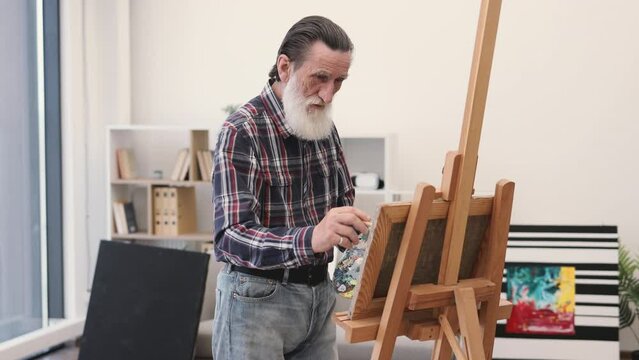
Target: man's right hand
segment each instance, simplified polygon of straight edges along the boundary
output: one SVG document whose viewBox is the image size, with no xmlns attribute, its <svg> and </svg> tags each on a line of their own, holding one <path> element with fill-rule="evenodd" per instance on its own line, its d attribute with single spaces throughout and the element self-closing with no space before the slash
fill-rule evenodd
<svg viewBox="0 0 639 360">
<path fill-rule="evenodd" d="M 367 232 L 368 228 L 365 222 L 369 222 L 371 219 L 365 212 L 353 207 L 348 206 L 344 207 L 339 207 L 331 209 L 314 229 L 312 237 L 312 248 L 315 253 L 322 253 L 328 251 L 334 246 L 341 246 L 345 248 L 350 248 L 359 242 L 359 233 Z"/>
</svg>

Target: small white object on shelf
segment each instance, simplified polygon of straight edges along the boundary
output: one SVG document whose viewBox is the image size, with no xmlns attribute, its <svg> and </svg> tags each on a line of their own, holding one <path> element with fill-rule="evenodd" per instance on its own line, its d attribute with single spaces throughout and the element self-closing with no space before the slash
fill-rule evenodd
<svg viewBox="0 0 639 360">
<path fill-rule="evenodd" d="M 384 183 L 379 174 L 370 172 L 365 172 L 363 173 L 353 173 L 352 176 L 354 185 L 357 189 L 366 190 L 375 190 L 384 188 Z"/>
</svg>

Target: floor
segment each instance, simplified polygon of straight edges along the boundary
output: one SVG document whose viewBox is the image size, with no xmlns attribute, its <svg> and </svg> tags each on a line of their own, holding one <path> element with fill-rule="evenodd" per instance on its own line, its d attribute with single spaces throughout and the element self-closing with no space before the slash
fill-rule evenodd
<svg viewBox="0 0 639 360">
<path fill-rule="evenodd" d="M 45 355 L 37 356 L 38 357 L 29 358 L 29 360 L 77 360 L 79 355 L 79 348 L 72 343 L 70 343 L 61 348 L 51 352 Z M 202 359 L 196 357 L 195 360 Z"/>
<path fill-rule="evenodd" d="M 75 347 L 74 345 L 70 345 L 60 349 L 48 354 L 37 357 L 31 358 L 28 360 L 77 360 L 79 353 L 79 348 Z M 196 357 L 195 360 L 202 359 Z"/>
<path fill-rule="evenodd" d="M 407 360 L 421 360 L 430 358 L 432 347 L 432 342 L 425 342 L 411 341 L 404 337 L 397 338 L 397 340 L 393 358 Z M 357 344 L 348 344 L 338 341 L 338 351 L 340 359 L 349 360 L 365 360 L 370 359 L 373 347 L 373 343 L 369 342 Z M 30 360 L 78 360 L 79 348 L 73 343 L 68 343 L 63 347 L 51 353 L 29 359 Z M 343 335 L 338 327 L 338 337 Z"/>
<path fill-rule="evenodd" d="M 79 348 L 75 346 L 76 345 L 72 343 L 68 343 L 63 347 L 48 354 L 32 358 L 29 360 L 78 360 Z"/>
</svg>

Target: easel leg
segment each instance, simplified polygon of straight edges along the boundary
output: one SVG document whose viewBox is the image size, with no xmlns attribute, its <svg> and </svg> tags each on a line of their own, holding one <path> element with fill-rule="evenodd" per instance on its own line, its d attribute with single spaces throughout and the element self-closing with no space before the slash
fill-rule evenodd
<svg viewBox="0 0 639 360">
<path fill-rule="evenodd" d="M 497 314 L 501 295 L 497 294 L 489 300 L 483 303 L 480 312 L 480 322 L 483 326 L 483 346 L 486 360 L 491 360 L 492 356 L 495 337 Z"/>
<path fill-rule="evenodd" d="M 488 245 L 485 250 L 490 255 L 484 263 L 487 268 L 488 278 L 496 284 L 501 284 L 503 276 L 504 264 L 508 238 L 508 234 L 515 186 L 514 183 L 506 180 L 500 180 L 496 187 L 493 208 L 493 215 L 491 221 Z M 486 359 L 491 360 L 494 346 L 497 314 L 499 308 L 500 298 L 500 294 L 496 293 L 489 300 L 483 303 L 480 311 L 481 323 L 484 327 L 484 332 L 483 345 Z"/>
<path fill-rule="evenodd" d="M 465 342 L 469 360 L 485 360 L 484 349 L 482 345 L 482 333 L 479 322 L 476 299 L 472 288 L 457 288 L 454 290 L 456 306 L 459 318 L 460 330 L 462 337 Z"/>
<path fill-rule="evenodd" d="M 408 293 L 415 270 L 420 250 L 426 229 L 428 216 L 435 194 L 435 189 L 432 185 L 418 184 L 408 216 L 405 229 L 385 303 L 371 359 L 378 360 L 387 360 L 392 358 L 395 342 L 398 335 L 402 318 L 405 310 Z"/>
<path fill-rule="evenodd" d="M 448 342 L 444 332 L 441 329 L 439 334 L 434 347 L 431 359 L 434 360 L 450 360 L 452 356 L 452 348 L 450 343 Z M 454 331 L 458 328 L 458 317 L 456 312 L 453 307 L 449 307 L 444 311 L 442 316 L 445 316 L 450 324 Z"/>
<path fill-rule="evenodd" d="M 455 335 L 455 333 L 451 325 L 448 321 L 447 317 L 444 315 L 440 315 L 439 320 L 441 331 L 445 336 L 446 341 L 452 349 L 455 354 L 457 360 L 468 360 L 467 356 L 464 350 L 460 346 Z"/>
</svg>

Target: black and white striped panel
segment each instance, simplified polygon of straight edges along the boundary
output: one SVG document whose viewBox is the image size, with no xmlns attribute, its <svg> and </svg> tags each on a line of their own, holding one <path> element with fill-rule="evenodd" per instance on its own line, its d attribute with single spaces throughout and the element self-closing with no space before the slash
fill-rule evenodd
<svg viewBox="0 0 639 360">
<path fill-rule="evenodd" d="M 510 266 L 574 266 L 576 271 L 575 318 L 575 336 L 510 334 L 505 333 L 505 321 L 498 323 L 494 354 L 494 359 L 614 359 L 619 357 L 618 262 L 618 235 L 616 226 L 563 226 L 511 225 L 506 260 L 506 268 Z M 506 299 L 506 269 L 502 285 L 502 296 Z"/>
</svg>

